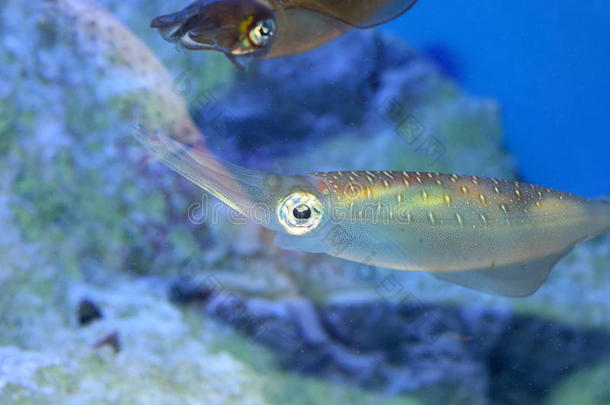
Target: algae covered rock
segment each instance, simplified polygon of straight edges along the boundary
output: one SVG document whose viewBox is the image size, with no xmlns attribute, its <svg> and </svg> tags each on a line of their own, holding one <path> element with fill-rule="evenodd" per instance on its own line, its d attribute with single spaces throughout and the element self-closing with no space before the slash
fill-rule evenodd
<svg viewBox="0 0 610 405">
<path fill-rule="evenodd" d="M 211 337 L 216 333 L 213 324 L 204 327 L 201 318 L 191 318 L 165 300 L 165 289 L 160 281 L 130 278 L 116 272 L 108 275 L 113 281 L 101 286 L 86 282 L 81 277 L 55 265 L 53 256 L 48 253 L 53 247 L 39 243 L 28 243 L 22 239 L 7 203 L 8 189 L 2 188 L 0 211 L 3 227 L 0 239 L 0 404 L 73 404 L 92 403 L 145 404 L 202 403 L 211 404 L 267 404 L 262 392 L 262 376 L 229 354 L 215 349 Z M 83 317 L 82 305 L 95 307 L 95 316 Z"/>
<path fill-rule="evenodd" d="M 37 330 L 37 341 L 28 350 L 13 346 L 1 346 L 0 351 L 0 396 L 3 404 L 39 404 L 122 403 L 157 404 L 193 403 L 224 404 L 228 403 L 251 404 L 267 404 L 261 392 L 261 379 L 257 374 L 228 354 L 212 352 L 203 334 L 191 329 L 180 312 L 149 292 L 149 286 L 138 286 L 127 282 L 112 286 L 111 291 L 84 289 L 77 294 L 86 293 L 95 299 L 104 310 L 104 318 L 84 328 L 68 324 L 48 330 Z"/>
<path fill-rule="evenodd" d="M 610 389 L 608 385 L 608 379 L 610 376 L 610 365 L 607 363 L 586 369 L 565 378 L 561 383 L 549 396 L 546 405 L 573 405 L 582 404 L 601 405 L 610 403 Z"/>
</svg>

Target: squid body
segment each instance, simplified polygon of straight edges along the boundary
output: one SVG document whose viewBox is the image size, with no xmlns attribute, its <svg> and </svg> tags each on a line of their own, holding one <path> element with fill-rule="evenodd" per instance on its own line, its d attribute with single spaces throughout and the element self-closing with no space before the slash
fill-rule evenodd
<svg viewBox="0 0 610 405">
<path fill-rule="evenodd" d="M 245 216 L 277 233 L 275 241 L 280 248 L 327 254 L 348 260 L 391 269 L 429 272 L 442 279 L 488 293 L 512 296 L 526 296 L 536 291 L 546 278 L 553 266 L 577 244 L 590 237 L 607 232 L 610 228 L 610 202 L 587 199 L 567 193 L 524 183 L 463 175 L 397 171 L 348 171 L 315 173 L 299 176 L 287 176 L 250 170 L 213 158 L 207 151 L 183 144 L 161 133 L 151 133 L 139 126 L 134 135 L 158 159 Z"/>
<path fill-rule="evenodd" d="M 229 59 L 242 69 L 251 56 L 268 58 L 285 56 L 308 51 L 332 40 L 353 28 L 369 28 L 392 20 L 408 11 L 418 0 L 221 0 L 198 0 L 180 11 L 154 18 L 151 23 L 151 28 L 157 28 L 165 39 L 190 50 L 215 50 L 225 53 Z"/>
</svg>

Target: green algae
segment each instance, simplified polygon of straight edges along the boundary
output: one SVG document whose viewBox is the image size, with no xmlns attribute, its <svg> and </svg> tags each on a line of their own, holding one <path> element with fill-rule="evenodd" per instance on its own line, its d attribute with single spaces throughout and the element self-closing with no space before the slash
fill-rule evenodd
<svg viewBox="0 0 610 405">
<path fill-rule="evenodd" d="M 16 108 L 14 100 L 8 98 L 0 101 L 0 156 L 7 154 L 11 149 L 15 139 L 17 138 L 17 134 L 16 123 L 14 118 L 16 115 Z"/>
<path fill-rule="evenodd" d="M 610 403 L 610 387 L 608 384 L 610 377 L 610 364 L 605 363 L 588 369 L 577 372 L 567 377 L 550 394 L 546 402 L 547 405 L 579 405 L 583 404 L 592 405 L 605 405 Z"/>
</svg>

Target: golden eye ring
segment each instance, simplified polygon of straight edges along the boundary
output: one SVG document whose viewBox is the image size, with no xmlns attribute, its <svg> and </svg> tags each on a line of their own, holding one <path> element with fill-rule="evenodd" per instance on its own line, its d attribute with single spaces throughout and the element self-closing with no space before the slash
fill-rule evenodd
<svg viewBox="0 0 610 405">
<path fill-rule="evenodd" d="M 270 43 L 274 36 L 276 31 L 276 22 L 272 19 L 267 19 L 256 22 L 252 27 L 251 26 L 248 36 L 251 43 L 256 47 L 260 48 L 266 46 Z"/>
<path fill-rule="evenodd" d="M 277 216 L 280 223 L 288 233 L 295 235 L 303 235 L 315 229 L 320 223 L 324 213 L 322 204 L 316 196 L 310 193 L 304 192 L 296 192 L 285 197 L 278 205 L 277 212 Z"/>
</svg>

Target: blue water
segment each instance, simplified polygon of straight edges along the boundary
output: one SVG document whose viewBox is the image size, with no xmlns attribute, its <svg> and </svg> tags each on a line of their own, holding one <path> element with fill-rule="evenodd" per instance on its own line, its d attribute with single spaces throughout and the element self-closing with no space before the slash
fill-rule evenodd
<svg viewBox="0 0 610 405">
<path fill-rule="evenodd" d="M 537 1 L 529 0 L 465 2 L 433 0 L 421 0 L 409 13 L 385 27 L 401 35 L 417 48 L 429 52 L 470 94 L 495 98 L 502 106 L 506 145 L 515 157 L 522 175 L 526 181 L 592 197 L 610 193 L 610 0 L 579 2 L 575 0 Z"/>
</svg>

